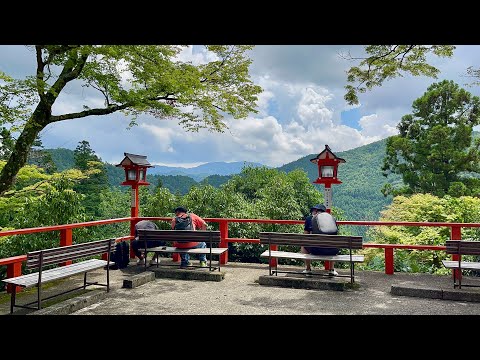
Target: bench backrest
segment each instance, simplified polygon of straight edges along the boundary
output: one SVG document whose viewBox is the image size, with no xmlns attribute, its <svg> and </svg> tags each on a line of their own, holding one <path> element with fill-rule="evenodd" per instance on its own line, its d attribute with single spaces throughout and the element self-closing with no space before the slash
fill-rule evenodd
<svg viewBox="0 0 480 360">
<path fill-rule="evenodd" d="M 446 240 L 446 254 L 471 255 L 480 255 L 480 241 L 474 241 L 454 240 Z"/>
<path fill-rule="evenodd" d="M 153 240 L 169 242 L 197 242 L 216 243 L 220 243 L 220 231 L 208 231 L 180 230 L 164 230 L 142 229 L 138 229 L 139 241 L 149 241 Z"/>
<path fill-rule="evenodd" d="M 363 241 L 361 236 L 325 235 L 327 234 L 307 234 L 289 233 L 267 232 L 260 232 L 260 244 L 286 245 L 309 246 L 314 246 L 328 248 L 335 248 L 362 249 L 363 245 Z"/>
<path fill-rule="evenodd" d="M 115 239 L 113 238 L 73 245 L 30 252 L 27 255 L 26 269 L 32 269 L 50 265 L 62 263 L 67 261 L 105 253 L 109 253 L 115 248 Z"/>
</svg>

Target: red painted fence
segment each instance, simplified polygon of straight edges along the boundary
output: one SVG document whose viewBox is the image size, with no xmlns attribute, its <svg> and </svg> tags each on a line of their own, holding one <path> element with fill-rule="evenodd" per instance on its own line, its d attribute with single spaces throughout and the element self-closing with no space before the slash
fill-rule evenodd
<svg viewBox="0 0 480 360">
<path fill-rule="evenodd" d="M 117 242 L 132 240 L 134 235 L 134 225 L 139 221 L 143 219 L 148 220 L 171 221 L 171 217 L 130 217 L 114 219 L 102 220 L 80 223 L 33 228 L 3 231 L 0 231 L 0 236 L 22 235 L 40 232 L 60 231 L 60 246 L 72 245 L 72 237 L 73 229 L 78 228 L 103 225 L 122 222 L 130 222 L 130 235 L 117 238 Z M 421 227 L 425 226 L 436 227 L 450 227 L 451 239 L 456 240 L 461 240 L 461 229 L 465 228 L 480 227 L 480 223 L 450 223 L 428 222 L 391 222 L 369 221 L 338 221 L 338 225 L 369 226 L 408 226 Z M 251 223 L 274 224 L 288 225 L 303 224 L 303 220 L 277 220 L 255 219 L 213 218 L 205 218 L 205 221 L 219 224 L 221 238 L 220 247 L 227 247 L 229 242 L 236 243 L 240 242 L 251 243 L 260 243 L 259 239 L 233 238 L 228 238 L 228 223 Z M 445 246 L 414 245 L 394 244 L 383 244 L 365 243 L 363 248 L 383 248 L 385 253 L 385 273 L 391 276 L 394 272 L 394 249 L 404 249 L 430 251 L 445 251 Z M 8 258 L 0 259 L 0 266 L 7 266 L 7 277 L 13 277 L 21 275 L 21 263 L 26 260 L 26 254 Z M 228 263 L 228 252 L 221 256 L 220 260 L 222 264 Z M 178 262 L 178 256 L 173 259 Z M 456 256 L 452 260 L 459 260 Z"/>
</svg>

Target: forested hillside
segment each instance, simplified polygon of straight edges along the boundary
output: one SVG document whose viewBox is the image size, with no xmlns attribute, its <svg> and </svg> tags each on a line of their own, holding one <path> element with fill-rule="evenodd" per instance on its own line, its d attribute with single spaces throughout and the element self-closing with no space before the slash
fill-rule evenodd
<svg viewBox="0 0 480 360">
<path fill-rule="evenodd" d="M 62 171 L 73 168 L 74 166 L 74 154 L 73 150 L 63 148 L 59 148 L 57 149 L 46 149 L 46 151 L 50 153 L 58 171 Z"/>
</svg>

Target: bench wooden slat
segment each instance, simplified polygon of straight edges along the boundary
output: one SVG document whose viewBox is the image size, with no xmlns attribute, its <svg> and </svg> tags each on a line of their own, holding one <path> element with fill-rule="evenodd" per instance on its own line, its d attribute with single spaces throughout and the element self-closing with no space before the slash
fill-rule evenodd
<svg viewBox="0 0 480 360">
<path fill-rule="evenodd" d="M 204 231 L 182 230 L 162 230 L 142 229 L 138 229 L 139 240 L 142 241 L 147 240 L 173 242 L 206 242 L 219 243 L 221 240 L 220 231 Z"/>
<path fill-rule="evenodd" d="M 116 239 L 102 239 L 104 240 L 99 240 L 88 242 L 77 244 L 66 246 L 41 250 L 33 251 L 29 253 L 32 256 L 39 255 L 42 250 L 44 254 L 47 253 L 54 254 L 68 252 L 73 252 L 78 249 L 82 249 L 95 248 L 99 246 L 104 246 L 108 247 L 108 241 L 110 240 L 111 241 Z"/>
<path fill-rule="evenodd" d="M 363 249 L 363 238 L 360 236 L 347 236 L 337 235 L 315 234 L 282 233 L 270 232 L 261 232 L 259 236 L 260 240 L 260 243 L 264 244 L 287 245 L 308 246 L 312 246 L 330 248 L 330 247 L 337 248 L 342 248 Z"/>
<path fill-rule="evenodd" d="M 293 252 L 277 251 L 271 251 L 271 257 L 278 258 L 284 258 L 302 260 L 332 261 L 343 262 L 350 262 L 350 255 L 336 255 L 332 256 L 324 255 L 317 255 L 298 253 Z M 362 255 L 352 255 L 352 262 L 364 262 L 364 256 Z M 270 251 L 266 250 L 259 256 L 264 257 L 269 257 L 269 252 Z"/>
<path fill-rule="evenodd" d="M 110 244 L 110 250 L 113 250 L 115 245 L 115 239 L 107 239 L 79 244 L 57 248 L 47 249 L 40 251 L 35 251 L 27 254 L 26 269 L 38 268 L 40 264 L 40 256 L 43 252 L 43 258 L 42 262 L 44 266 L 62 263 L 68 260 L 74 260 L 94 255 L 101 254 L 108 252 Z"/>
<path fill-rule="evenodd" d="M 106 260 L 91 259 L 86 261 L 52 269 L 42 271 L 42 283 L 65 278 L 78 274 L 104 267 L 108 264 Z M 27 287 L 37 286 L 39 272 L 28 274 L 13 278 L 8 278 L 3 280 L 4 282 L 19 285 L 17 286 Z M 114 264 L 111 261 L 110 264 Z"/>
<path fill-rule="evenodd" d="M 446 240 L 446 250 L 447 254 L 480 255 L 480 241 L 475 241 L 455 240 Z"/>
<path fill-rule="evenodd" d="M 174 247 L 155 247 L 151 248 L 147 248 L 148 252 L 169 253 L 178 253 L 199 254 L 209 254 L 210 252 L 210 248 L 201 248 L 185 249 Z M 211 251 L 212 254 L 217 255 L 223 254 L 224 252 L 228 251 L 228 248 L 212 248 Z M 139 251 L 143 252 L 146 250 L 144 249 L 139 249 Z"/>
<path fill-rule="evenodd" d="M 43 266 L 47 266 L 51 265 L 56 264 L 70 260 L 75 260 L 83 258 L 90 256 L 97 255 L 100 253 L 108 252 L 108 248 L 106 249 L 101 249 L 100 251 L 95 249 L 88 249 L 83 251 L 79 251 L 72 253 L 60 254 L 56 254 L 53 256 L 48 256 L 44 257 L 43 262 Z M 38 268 L 40 263 L 39 257 L 34 259 L 27 259 L 27 269 Z"/>
</svg>

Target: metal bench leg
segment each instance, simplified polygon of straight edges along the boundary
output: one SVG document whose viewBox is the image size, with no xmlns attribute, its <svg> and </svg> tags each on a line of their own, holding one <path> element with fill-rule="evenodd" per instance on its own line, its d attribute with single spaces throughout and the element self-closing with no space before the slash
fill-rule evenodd
<svg viewBox="0 0 480 360">
<path fill-rule="evenodd" d="M 10 314 L 12 314 L 15 306 L 16 296 L 16 290 L 17 286 L 14 284 L 12 284 L 11 302 L 10 310 Z"/>
<path fill-rule="evenodd" d="M 351 281 L 352 285 L 354 282 L 354 263 L 352 263 L 354 262 L 350 263 Z"/>
<path fill-rule="evenodd" d="M 453 272 L 453 280 L 454 290 L 456 286 L 457 286 L 456 279 L 456 270 L 454 267 Z"/>
<path fill-rule="evenodd" d="M 42 309 L 41 308 L 41 283 L 38 283 L 37 286 L 37 294 L 38 298 L 37 303 L 38 310 Z"/>
<path fill-rule="evenodd" d="M 85 291 L 87 284 L 87 274 L 85 271 L 84 276 L 84 283 L 83 288 Z"/>
</svg>

